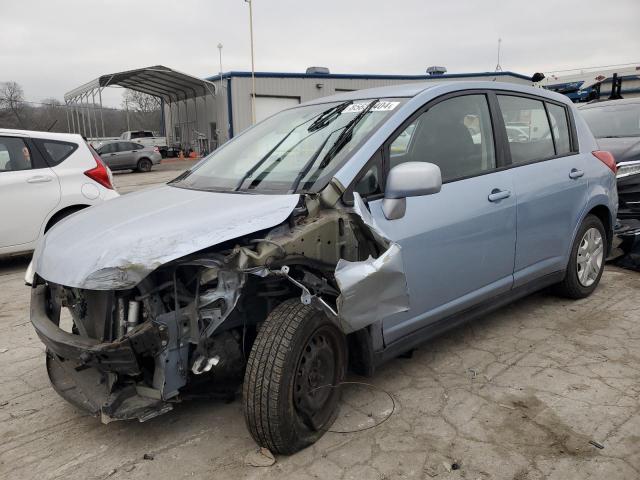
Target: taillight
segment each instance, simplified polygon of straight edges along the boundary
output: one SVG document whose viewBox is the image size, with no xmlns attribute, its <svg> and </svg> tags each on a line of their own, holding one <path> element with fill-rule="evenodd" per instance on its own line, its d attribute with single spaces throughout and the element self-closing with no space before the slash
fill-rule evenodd
<svg viewBox="0 0 640 480">
<path fill-rule="evenodd" d="M 153 152 L 159 153 L 160 150 L 159 149 L 156 145 L 153 149 L 155 151 Z"/>
<path fill-rule="evenodd" d="M 614 156 L 610 152 L 606 151 L 593 151 L 592 154 L 607 166 L 615 175 L 617 171 L 617 167 Z"/>
<path fill-rule="evenodd" d="M 95 160 L 97 164 L 96 167 L 93 168 L 84 172 L 84 174 L 93 180 L 105 187 L 113 190 L 114 188 L 112 184 L 112 177 L 110 169 L 104 164 L 99 155 L 92 147 L 89 147 Z"/>
</svg>

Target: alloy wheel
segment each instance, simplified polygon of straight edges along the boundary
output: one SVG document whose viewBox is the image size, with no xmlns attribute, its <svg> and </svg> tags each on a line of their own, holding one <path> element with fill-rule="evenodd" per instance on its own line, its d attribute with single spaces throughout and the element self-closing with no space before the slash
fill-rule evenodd
<svg viewBox="0 0 640 480">
<path fill-rule="evenodd" d="M 581 285 L 588 287 L 592 285 L 597 279 L 600 273 L 604 259 L 604 244 L 602 235 L 598 229 L 592 227 L 587 230 L 583 236 L 580 242 L 577 253 L 577 261 L 576 266 L 578 279 Z"/>
</svg>

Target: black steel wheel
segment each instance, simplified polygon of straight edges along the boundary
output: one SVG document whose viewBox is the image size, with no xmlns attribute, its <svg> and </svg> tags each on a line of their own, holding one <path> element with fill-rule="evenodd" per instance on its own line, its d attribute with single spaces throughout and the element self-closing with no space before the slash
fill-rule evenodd
<svg viewBox="0 0 640 480">
<path fill-rule="evenodd" d="M 274 309 L 261 327 L 248 360 L 243 389 L 244 414 L 247 425 L 252 436 L 259 445 L 270 449 L 274 453 L 291 454 L 317 441 L 332 424 L 337 416 L 340 389 L 335 387 L 344 380 L 347 364 L 347 350 L 345 336 L 335 323 L 321 312 L 308 305 L 303 305 L 297 297 L 284 302 Z"/>
</svg>

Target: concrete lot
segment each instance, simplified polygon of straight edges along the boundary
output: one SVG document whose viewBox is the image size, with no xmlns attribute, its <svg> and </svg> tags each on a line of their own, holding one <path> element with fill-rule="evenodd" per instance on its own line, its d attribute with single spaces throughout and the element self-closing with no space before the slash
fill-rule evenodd
<svg viewBox="0 0 640 480">
<path fill-rule="evenodd" d="M 218 478 L 295 479 L 318 478 L 366 479 L 424 478 L 451 479 L 640 479 L 640 274 L 608 266 L 598 290 L 591 298 L 574 302 L 539 293 L 427 343 L 409 358 L 395 359 L 379 370 L 368 382 L 392 394 L 397 406 L 392 416 L 380 426 L 358 433 L 327 433 L 316 445 L 291 457 L 279 457 L 272 467 L 247 466 L 245 457 L 256 448 L 245 427 L 239 399 L 229 403 L 207 400 L 184 402 L 169 413 L 143 424 L 117 422 L 105 426 L 63 401 L 50 387 L 44 367 L 44 351 L 28 319 L 29 291 L 23 284 L 26 258 L 0 262 L 0 479 L 67 479 Z M 352 388 L 334 429 L 349 430 L 382 420 L 392 404 L 383 391 Z M 182 165 L 170 164 L 148 174 L 116 174 L 116 183 L 124 192 L 173 178 Z M 592 439 L 605 448 L 599 449 L 589 443 Z"/>
</svg>

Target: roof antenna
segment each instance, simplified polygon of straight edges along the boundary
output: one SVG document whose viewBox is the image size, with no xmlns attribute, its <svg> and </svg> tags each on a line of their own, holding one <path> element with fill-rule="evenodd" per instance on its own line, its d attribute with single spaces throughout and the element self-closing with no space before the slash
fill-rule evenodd
<svg viewBox="0 0 640 480">
<path fill-rule="evenodd" d="M 501 44 L 502 40 L 500 37 L 498 40 L 497 60 L 497 64 L 495 68 L 495 72 L 502 72 L 502 68 L 500 64 Z"/>
</svg>

